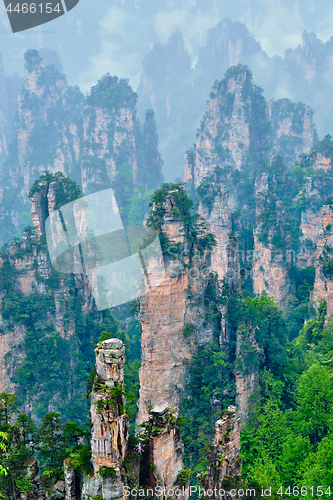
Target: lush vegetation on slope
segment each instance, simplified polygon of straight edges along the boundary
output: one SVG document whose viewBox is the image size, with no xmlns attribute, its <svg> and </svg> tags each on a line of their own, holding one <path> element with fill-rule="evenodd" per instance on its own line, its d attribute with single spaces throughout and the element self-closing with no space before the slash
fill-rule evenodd
<svg viewBox="0 0 333 500">
<path fill-rule="evenodd" d="M 325 326 L 326 304 L 322 303 L 316 317 L 306 323 L 300 332 L 298 338 L 288 345 L 286 361 L 280 366 L 280 373 L 274 374 L 270 368 L 262 371 L 260 379 L 260 397 L 256 411 L 252 421 L 242 434 L 243 473 L 245 481 L 249 484 L 272 486 L 272 498 L 281 498 L 278 493 L 281 485 L 283 493 L 291 486 L 291 498 L 296 498 L 297 492 L 292 493 L 294 486 L 304 487 L 302 497 L 307 498 L 321 498 L 320 489 L 327 492 L 332 484 L 333 436 L 332 420 L 333 400 L 332 377 L 333 327 L 332 317 Z"/>
</svg>

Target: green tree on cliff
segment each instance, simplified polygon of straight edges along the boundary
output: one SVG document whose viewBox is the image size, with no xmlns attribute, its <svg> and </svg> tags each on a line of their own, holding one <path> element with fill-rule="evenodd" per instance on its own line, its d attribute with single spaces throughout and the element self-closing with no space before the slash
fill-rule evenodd
<svg viewBox="0 0 333 500">
<path fill-rule="evenodd" d="M 2 392 L 0 395 L 0 425 L 4 424 L 2 423 L 8 424 L 9 419 L 12 414 L 16 412 L 17 408 L 17 400 L 18 400 L 17 396 L 6 392 Z"/>
<path fill-rule="evenodd" d="M 59 461 L 61 432 L 62 430 L 62 425 L 61 414 L 54 412 L 49 412 L 43 417 L 41 426 L 38 431 L 37 435 L 39 442 L 39 448 L 41 456 L 45 460 L 48 465 L 53 466 Z"/>
<path fill-rule="evenodd" d="M 331 418 L 333 403 L 332 377 L 327 367 L 315 363 L 306 370 L 301 377 L 299 382 L 297 394 L 298 410 L 298 419 L 302 434 L 308 435 L 314 444 L 318 443 L 322 437 L 326 435 L 328 431 Z"/>
</svg>

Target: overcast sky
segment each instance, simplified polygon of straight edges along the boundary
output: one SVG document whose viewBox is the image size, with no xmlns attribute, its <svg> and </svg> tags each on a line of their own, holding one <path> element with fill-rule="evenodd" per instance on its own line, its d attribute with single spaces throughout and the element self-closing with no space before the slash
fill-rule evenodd
<svg viewBox="0 0 333 500">
<path fill-rule="evenodd" d="M 194 65 L 200 46 L 205 44 L 206 31 L 225 17 L 243 22 L 260 43 L 269 56 L 276 54 L 282 55 L 288 47 L 294 48 L 300 43 L 302 30 L 317 32 L 318 37 L 325 41 L 333 35 L 333 9 L 327 0 L 236 0 L 150 0 L 80 0 L 78 6 L 62 17 L 44 25 L 12 36 L 3 4 L 1 8 L 0 49 L 3 54 L 6 72 L 11 73 L 16 71 L 22 74 L 23 54 L 26 49 L 47 47 L 55 50 L 59 53 L 65 72 L 70 83 L 79 85 L 83 91 L 88 91 L 105 72 L 128 78 L 135 90 L 141 74 L 141 62 L 153 42 L 164 42 L 176 28 L 183 33 L 186 45 L 192 56 Z"/>
</svg>

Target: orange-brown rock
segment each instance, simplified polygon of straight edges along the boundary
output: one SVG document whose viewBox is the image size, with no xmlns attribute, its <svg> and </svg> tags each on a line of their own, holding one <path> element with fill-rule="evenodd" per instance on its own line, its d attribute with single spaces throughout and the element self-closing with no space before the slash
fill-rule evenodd
<svg viewBox="0 0 333 500">
<path fill-rule="evenodd" d="M 266 246 L 258 240 L 258 236 L 254 234 L 254 258 L 252 270 L 253 274 L 253 286 L 254 292 L 258 295 L 264 293 L 268 296 L 274 297 L 274 301 L 281 305 L 288 294 L 290 289 L 290 282 L 288 278 L 288 272 L 285 263 L 285 255 L 281 252 L 276 252 L 273 247 L 273 245 Z"/>
<path fill-rule="evenodd" d="M 155 482 L 156 486 L 161 486 L 167 488 L 167 489 L 174 485 L 177 479 L 177 475 L 183 468 L 183 462 L 182 458 L 183 454 L 183 445 L 179 428 L 174 427 L 173 429 L 166 428 L 157 436 L 153 437 L 152 450 L 152 456 L 154 465 L 156 465 L 156 469 L 154 470 Z"/>
<path fill-rule="evenodd" d="M 333 280 L 328 273 L 325 277 L 324 270 L 324 263 L 333 258 L 330 249 L 333 249 L 333 207 L 326 203 L 319 211 L 315 213 L 308 211 L 304 218 L 308 223 L 302 225 L 303 236 L 313 243 L 313 250 L 308 261 L 315 265 L 316 271 L 314 287 L 311 298 L 316 307 L 320 299 L 327 301 L 327 316 L 333 314 Z"/>
<path fill-rule="evenodd" d="M 44 201 L 47 196 L 47 185 L 44 185 L 41 190 L 36 192 L 32 198 L 31 196 L 31 215 L 34 227 L 38 236 L 45 234 L 45 221 L 48 217 L 48 213 L 47 206 L 45 207 Z"/>
<path fill-rule="evenodd" d="M 145 486 L 154 488 L 158 491 L 165 492 L 160 495 L 162 499 L 167 498 L 167 490 L 175 486 L 179 473 L 183 468 L 183 459 L 184 447 L 182 442 L 180 429 L 176 423 L 177 408 L 172 409 L 167 403 L 160 405 L 156 405 L 149 411 L 149 420 L 148 424 L 153 430 L 152 435 L 148 438 L 146 443 L 147 449 L 145 455 L 145 460 L 142 465 L 148 467 L 148 472 L 143 479 Z M 187 490 L 182 498 L 187 497 Z"/>
<path fill-rule="evenodd" d="M 330 244 L 330 233 L 326 228 L 332 225 L 333 221 L 333 212 L 329 205 L 323 205 L 320 210 L 316 211 L 310 208 L 308 208 L 302 212 L 301 217 L 301 247 L 298 256 L 298 260 L 301 266 L 305 266 L 314 265 L 321 254 L 325 245 Z"/>
<path fill-rule="evenodd" d="M 325 262 L 331 258 L 329 249 L 333 249 L 333 207 L 328 203 L 322 206 L 319 210 L 315 210 L 310 207 L 305 209 L 301 215 L 301 243 L 299 252 L 297 256 L 298 264 L 302 267 L 314 265 L 316 269 L 314 288 L 311 294 L 311 300 L 316 307 L 320 299 L 326 300 L 327 304 L 327 315 L 333 314 L 333 281 L 328 274 L 326 277 L 323 272 L 323 266 Z M 318 191 L 312 185 L 311 179 L 308 179 L 306 193 L 307 196 L 318 196 Z"/>
<path fill-rule="evenodd" d="M 213 494 L 208 496 L 218 500 L 222 495 L 219 491 L 225 489 L 227 492 L 237 477 L 239 478 L 241 470 L 240 443 L 240 419 L 237 414 L 235 406 L 229 406 L 221 419 L 217 421 L 215 425 L 216 431 L 215 438 L 208 455 L 209 469 L 196 475 L 205 491 L 212 490 Z M 225 485 L 228 479 L 228 490 Z"/>
<path fill-rule="evenodd" d="M 326 172 L 331 170 L 331 159 L 326 157 L 318 151 L 316 154 L 315 160 L 314 161 L 314 165 L 313 165 L 315 169 L 322 169 Z"/>
<path fill-rule="evenodd" d="M 196 345 L 208 344 L 212 337 L 212 327 L 204 325 L 205 311 L 204 298 L 205 284 L 210 272 L 210 255 L 208 251 L 201 255 L 196 251 L 190 261 L 189 252 L 189 245 L 186 239 L 183 224 L 180 220 L 174 220 L 170 213 L 173 207 L 172 192 L 167 198 L 164 204 L 165 215 L 163 229 L 170 241 L 170 252 L 174 254 L 174 258 L 167 257 L 164 261 L 155 261 L 155 270 L 150 270 L 150 277 L 155 274 L 159 277 L 164 266 L 164 277 L 159 286 L 150 290 L 144 297 L 140 298 L 140 312 L 138 318 L 142 326 L 142 364 L 140 370 L 140 390 L 138 422 L 146 421 L 148 417 L 147 409 L 148 405 L 154 405 L 163 400 L 174 406 L 179 404 L 182 390 L 184 389 L 187 371 L 187 365 L 196 351 Z M 186 338 L 183 332 L 186 324 L 195 325 L 195 333 Z"/>
<path fill-rule="evenodd" d="M 317 266 L 316 271 L 316 275 L 313 292 L 312 293 L 312 299 L 315 305 L 317 305 L 320 299 L 326 300 L 327 304 L 327 316 L 333 315 L 333 279 L 324 276 L 321 270 Z"/>
</svg>

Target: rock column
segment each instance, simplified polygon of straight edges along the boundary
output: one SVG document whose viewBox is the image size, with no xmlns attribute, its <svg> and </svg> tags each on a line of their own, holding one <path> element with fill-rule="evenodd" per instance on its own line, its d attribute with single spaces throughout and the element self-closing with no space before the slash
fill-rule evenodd
<svg viewBox="0 0 333 500">
<path fill-rule="evenodd" d="M 225 489 L 226 492 L 235 486 L 237 487 L 237 483 L 240 478 L 241 465 L 240 450 L 240 418 L 236 415 L 236 406 L 229 406 L 224 415 L 221 419 L 215 423 L 216 431 L 214 442 L 208 455 L 209 466 L 208 470 L 201 473 L 197 476 L 205 491 L 216 489 L 217 494 L 209 498 L 220 498 L 219 491 Z M 223 498 L 231 498 L 227 493 Z M 225 484 L 228 478 L 228 489 Z"/>
<path fill-rule="evenodd" d="M 183 459 L 184 447 L 182 442 L 180 429 L 176 424 L 176 418 L 174 415 L 173 409 L 168 406 L 155 405 L 150 412 L 150 423 L 152 423 L 153 429 L 157 429 L 150 438 L 148 442 L 148 458 L 150 473 L 148 476 L 149 486 L 154 487 L 159 487 L 161 492 L 169 489 L 176 488 L 178 474 L 183 468 Z M 163 499 L 167 496 L 163 493 L 160 498 Z"/>
<path fill-rule="evenodd" d="M 124 378 L 125 347 L 120 339 L 108 339 L 97 346 L 96 353 L 96 375 L 91 396 L 91 403 L 92 437 L 91 443 L 92 451 L 92 462 L 94 470 L 94 477 L 85 478 L 82 499 L 89 500 L 99 495 L 105 500 L 123 498 L 123 485 L 121 481 L 120 470 L 121 464 L 124 459 L 129 431 L 128 417 L 125 413 Z"/>
</svg>

